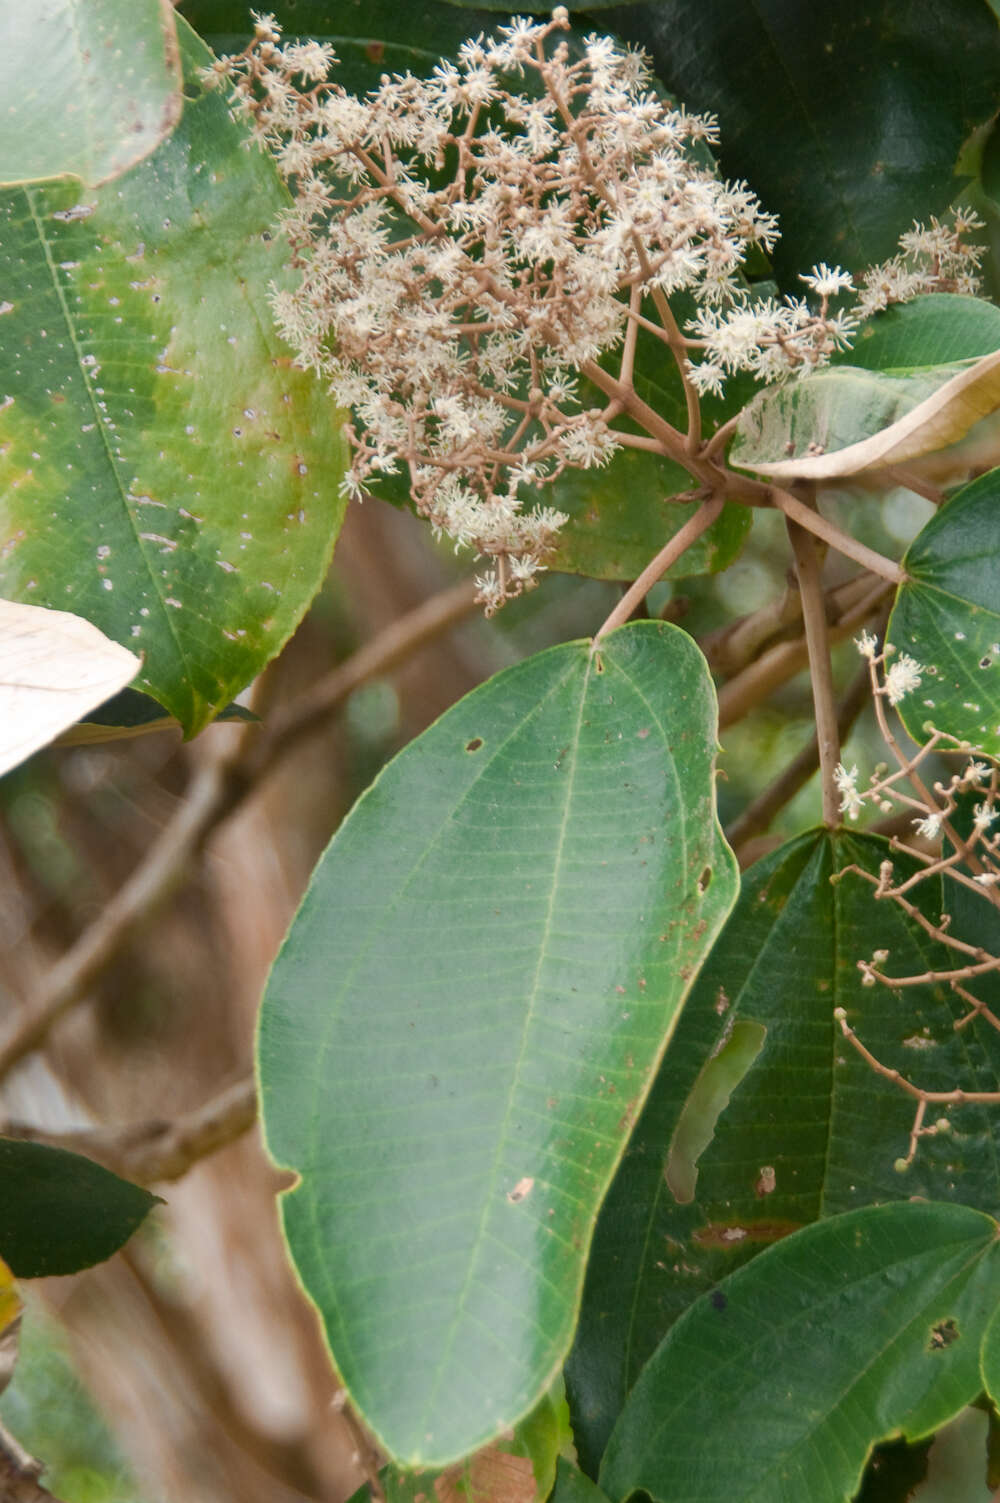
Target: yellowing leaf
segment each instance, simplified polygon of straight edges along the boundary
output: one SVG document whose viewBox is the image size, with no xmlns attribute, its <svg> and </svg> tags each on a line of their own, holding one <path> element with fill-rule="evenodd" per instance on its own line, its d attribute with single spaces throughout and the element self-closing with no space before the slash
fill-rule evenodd
<svg viewBox="0 0 1000 1503">
<path fill-rule="evenodd" d="M 0 774 L 8 771 L 126 685 L 137 673 L 142 662 L 135 654 L 111 640 L 89 622 L 70 613 L 0 600 Z"/>
<path fill-rule="evenodd" d="M 22 1303 L 12 1274 L 7 1264 L 0 1260 L 0 1393 L 9 1383 L 17 1357 Z"/>
<path fill-rule="evenodd" d="M 746 410 L 730 458 L 736 466 L 778 479 L 822 481 L 858 475 L 906 463 L 925 455 L 936 454 L 961 440 L 979 421 L 1000 408 L 1000 350 L 973 361 L 899 375 L 838 366 L 782 388 L 761 393 Z"/>
</svg>

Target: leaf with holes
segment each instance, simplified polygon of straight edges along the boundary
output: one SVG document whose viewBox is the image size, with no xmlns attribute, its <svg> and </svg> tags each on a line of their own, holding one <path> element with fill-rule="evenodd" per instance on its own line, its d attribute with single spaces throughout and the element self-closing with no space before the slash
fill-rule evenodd
<svg viewBox="0 0 1000 1503">
<path fill-rule="evenodd" d="M 926 726 L 932 726 L 978 746 L 991 755 L 1000 755 L 1000 534 L 996 525 L 1000 503 L 1000 468 L 992 470 L 958 492 L 935 514 L 914 541 L 902 562 L 908 576 L 900 588 L 887 630 L 887 640 L 900 652 L 905 651 L 925 666 L 921 683 L 904 697 L 898 708 L 907 730 L 919 741 L 926 739 Z"/>
<path fill-rule="evenodd" d="M 576 1341 L 565 1372 L 580 1460 L 595 1471 L 617 1415 L 657 1344 L 693 1300 L 768 1246 L 818 1218 L 864 1205 L 912 1196 L 959 1201 L 991 1211 L 1000 1201 L 1000 1118 L 995 1108 L 975 1104 L 948 1110 L 952 1132 L 923 1139 L 915 1161 L 904 1175 L 893 1166 L 906 1152 L 915 1103 L 901 1091 L 878 1077 L 841 1036 L 833 1010 L 843 1006 L 859 1037 L 881 1060 L 928 1090 L 1000 1089 L 1000 1036 L 982 1019 L 956 1031 L 969 1008 L 943 984 L 903 991 L 863 985 L 857 962 L 886 947 L 896 976 L 947 968 L 948 954 L 894 904 L 872 902 L 872 885 L 853 870 L 831 884 L 831 876 L 855 866 L 875 876 L 892 851 L 883 838 L 840 831 L 805 834 L 754 864 L 743 876 L 739 901 L 698 978 L 598 1221 Z M 947 908 L 960 935 L 983 934 L 976 898 L 967 913 L 937 875 L 911 894 L 934 923 Z M 896 856 L 898 871 L 910 874 L 905 858 Z"/>
<path fill-rule="evenodd" d="M 145 658 L 137 686 L 149 692 L 192 734 L 210 721 L 285 643 L 322 580 L 342 513 L 337 487 L 343 456 L 336 410 L 311 374 L 295 371 L 271 324 L 265 293 L 269 279 L 282 277 L 282 256 L 270 228 L 285 200 L 276 173 L 261 154 L 244 150 L 245 130 L 231 120 L 222 99 L 194 82 L 196 68 L 211 56 L 180 22 L 190 97 L 180 126 L 152 157 L 119 181 L 81 199 L 69 185 L 11 190 L 0 197 L 0 277 L 7 301 L 0 304 L 0 592 L 12 598 L 74 612 Z"/>
<path fill-rule="evenodd" d="M 263 1121 L 271 1156 L 300 1177 L 282 1203 L 286 1237 L 303 1282 L 320 1311 L 333 1357 L 355 1403 L 389 1454 L 405 1466 L 444 1466 L 489 1442 L 531 1410 L 559 1370 L 571 1341 L 594 1219 L 691 982 L 736 894 L 735 864 L 714 817 L 716 705 L 704 660 L 687 634 L 661 623 L 640 623 L 610 634 L 595 656 L 586 642 L 557 647 L 506 671 L 463 700 L 387 767 L 339 831 L 316 872 L 269 980 L 260 1020 L 258 1050 Z"/>
<path fill-rule="evenodd" d="M 92 186 L 118 176 L 150 154 L 178 123 L 182 109 L 181 76 L 174 12 L 169 0 L 35 0 L 6 6 L 0 64 L 0 98 L 5 102 L 0 118 L 0 185 L 71 175 Z"/>
<path fill-rule="evenodd" d="M 1000 1296 L 1000 1248 L 995 1220 L 966 1206 L 915 1203 L 866 1207 L 805 1228 L 764 1253 L 703 1297 L 677 1322 L 644 1370 L 611 1438 L 598 1481 L 616 1503 L 643 1489 L 657 1503 L 791 1503 L 845 1503 L 854 1496 L 873 1445 L 899 1433 L 914 1441 L 938 1430 L 978 1395 L 981 1387 L 979 1352 L 982 1335 Z"/>
</svg>

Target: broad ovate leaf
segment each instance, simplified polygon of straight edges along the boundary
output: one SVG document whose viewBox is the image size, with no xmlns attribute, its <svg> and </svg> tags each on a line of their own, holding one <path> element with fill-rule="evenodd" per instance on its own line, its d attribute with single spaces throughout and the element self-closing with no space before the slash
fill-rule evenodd
<svg viewBox="0 0 1000 1503">
<path fill-rule="evenodd" d="M 338 493 L 344 448 L 338 415 L 322 385 L 293 365 L 273 326 L 267 302 L 267 284 L 288 274 L 274 222 L 288 199 L 272 164 L 247 146 L 247 130 L 231 118 L 220 94 L 202 89 L 197 72 L 212 56 L 180 21 L 188 94 L 181 124 L 154 154 L 117 182 L 81 195 L 71 183 L 11 190 L 0 196 L 0 588 L 7 597 L 75 612 L 144 658 L 136 687 L 152 695 L 194 735 L 282 648 L 324 577 L 345 503 Z"/>
<path fill-rule="evenodd" d="M 887 641 L 919 662 L 923 670 L 920 684 L 902 699 L 897 709 L 912 737 L 923 742 L 931 725 L 994 755 L 1000 755 L 1000 476 L 997 467 L 962 489 L 938 510 L 911 545 L 902 562 L 907 576 L 899 590 L 887 630 Z"/>
<path fill-rule="evenodd" d="M 263 1123 L 271 1156 L 300 1177 L 281 1204 L 287 1241 L 303 1283 L 319 1310 L 333 1357 L 356 1405 L 389 1454 L 406 1467 L 444 1466 L 491 1441 L 533 1409 L 561 1366 L 571 1341 L 595 1217 L 689 987 L 737 893 L 736 869 L 715 817 L 716 702 L 704 660 L 687 634 L 661 623 L 640 623 L 613 632 L 595 652 L 587 641 L 553 648 L 501 674 L 459 703 L 385 769 L 338 832 L 316 872 L 270 978 L 261 1013 L 258 1048 Z"/>
<path fill-rule="evenodd" d="M 50 1145 L 0 1137 L 0 1256 L 18 1278 L 30 1278 L 71 1273 L 109 1258 L 130 1238 L 160 1197 L 125 1180 L 87 1158 Z"/>
<path fill-rule="evenodd" d="M 915 1104 L 898 1086 L 879 1078 L 844 1038 L 833 1014 L 841 1006 L 860 1039 L 883 1063 L 927 1090 L 1000 1090 L 1000 1037 L 983 1017 L 956 1028 L 969 1006 L 943 983 L 910 988 L 866 987 L 857 963 L 886 948 L 896 976 L 946 970 L 955 961 L 895 903 L 873 901 L 870 880 L 891 859 L 902 882 L 917 869 L 879 836 L 826 830 L 806 833 L 755 863 L 743 874 L 740 897 L 694 987 L 598 1221 L 577 1334 L 566 1372 L 578 1455 L 590 1471 L 596 1468 L 620 1410 L 657 1344 L 694 1300 L 769 1246 L 819 1218 L 869 1204 L 916 1196 L 992 1210 L 1000 1201 L 1000 1112 L 978 1104 L 947 1108 L 951 1131 L 922 1139 L 915 1160 L 903 1174 L 894 1166 L 906 1153 Z M 948 911 L 957 937 L 989 947 L 995 942 L 983 920 L 993 912 L 986 899 L 933 875 L 908 896 L 933 925 Z M 1000 999 L 979 981 L 976 992 L 993 1008 Z"/>
<path fill-rule="evenodd" d="M 898 375 L 843 365 L 831 366 L 803 379 L 760 393 L 745 411 L 729 456 L 734 465 L 778 480 L 822 482 L 855 477 L 902 464 L 953 445 L 1000 406 L 1000 350 L 973 360 Z"/>
<path fill-rule="evenodd" d="M 868 1207 L 814 1224 L 770 1248 L 704 1296 L 677 1322 L 647 1365 L 612 1435 L 599 1478 L 603 1490 L 618 1503 L 641 1489 L 657 1503 L 848 1503 L 856 1492 L 874 1444 L 901 1433 L 910 1441 L 929 1435 L 959 1413 L 980 1391 L 979 1351 L 983 1333 L 1000 1296 L 1000 1246 L 996 1221 L 982 1213 L 960 1205 L 908 1203 Z"/>
<path fill-rule="evenodd" d="M 175 19 L 170 0 L 13 0 L 3 8 L 3 44 L 0 50 L 0 184 L 8 184 L 72 175 L 93 186 L 118 176 L 150 154 L 178 123 L 182 109 L 181 75 Z"/>
<path fill-rule="evenodd" d="M 0 599 L 0 775 L 21 762 L 126 686 L 139 670 L 142 661 L 129 650 L 112 641 L 90 623 L 70 613 Z"/>
</svg>

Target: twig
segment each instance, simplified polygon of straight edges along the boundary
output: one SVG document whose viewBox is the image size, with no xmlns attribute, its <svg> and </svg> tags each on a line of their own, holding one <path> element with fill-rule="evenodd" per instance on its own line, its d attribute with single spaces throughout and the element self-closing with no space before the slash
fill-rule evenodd
<svg viewBox="0 0 1000 1503">
<path fill-rule="evenodd" d="M 718 518 L 725 503 L 722 496 L 703 502 L 697 513 L 690 517 L 647 566 L 624 594 L 593 638 L 594 648 L 610 632 L 627 621 L 648 592 L 667 570 Z"/>
<path fill-rule="evenodd" d="M 174 1120 L 154 1120 L 115 1127 L 84 1128 L 55 1133 L 16 1121 L 5 1122 L 0 1130 L 3 1136 L 42 1142 L 91 1157 L 124 1178 L 143 1185 L 179 1180 L 194 1164 L 232 1142 L 252 1127 L 257 1117 L 256 1085 L 252 1075 L 247 1075 L 194 1110 Z"/>
<path fill-rule="evenodd" d="M 840 824 L 839 804 L 834 774 L 841 757 L 827 623 L 823 597 L 820 566 L 813 537 L 793 521 L 787 520 L 787 529 L 795 560 L 802 605 L 816 723 L 821 781 L 823 820 L 830 829 Z"/>
<path fill-rule="evenodd" d="M 726 839 L 739 857 L 741 845 L 766 829 L 776 815 L 810 779 L 819 764 L 818 736 L 814 733 L 810 740 L 772 783 L 759 794 L 726 830 Z M 843 743 L 857 717 L 869 701 L 869 680 L 867 666 L 863 665 L 853 679 L 837 710 L 837 728 L 839 738 Z"/>
<path fill-rule="evenodd" d="M 792 495 L 778 487 L 771 487 L 775 505 L 788 517 L 867 569 L 896 585 L 902 584 L 907 576 L 898 564 L 858 541 Z"/>
<path fill-rule="evenodd" d="M 737 721 L 808 664 L 808 650 L 805 638 L 801 637 L 794 640 L 777 644 L 719 689 L 719 729 Z M 890 586 L 880 580 L 868 594 L 855 604 L 829 627 L 829 640 L 835 642 L 849 635 L 880 606 Z"/>
<path fill-rule="evenodd" d="M 44 1469 L 44 1465 L 31 1456 L 4 1426 L 0 1423 L 0 1503 L 59 1503 L 52 1493 L 43 1487 L 38 1480 Z"/>
<path fill-rule="evenodd" d="M 996 1105 L 1000 1104 L 1000 1091 L 986 1092 L 973 1092 L 956 1089 L 949 1091 L 928 1091 L 916 1086 L 898 1071 L 882 1064 L 860 1040 L 848 1023 L 845 1009 L 838 1007 L 833 1014 L 844 1036 L 875 1073 L 895 1084 L 918 1103 L 913 1126 L 910 1133 L 909 1150 L 905 1159 L 897 1160 L 897 1167 L 906 1168 L 913 1162 L 919 1137 L 936 1135 L 942 1129 L 939 1123 L 925 1128 L 923 1122 L 927 1105 Z"/>
<path fill-rule="evenodd" d="M 38 1048 L 60 1016 L 81 999 L 126 943 L 186 878 L 211 832 L 303 741 L 320 729 L 357 687 L 397 666 L 417 649 L 453 627 L 476 608 L 473 583 L 464 582 L 431 598 L 381 632 L 369 643 L 274 716 L 267 728 L 248 727 L 233 750 L 206 763 L 196 774 L 183 805 L 140 864 L 91 925 L 48 972 L 30 1004 L 14 1020 L 0 1044 L 0 1081 L 27 1054 Z"/>
<path fill-rule="evenodd" d="M 801 597 L 795 584 L 790 584 L 783 594 L 737 620 L 699 638 L 699 645 L 714 673 L 732 676 L 746 667 L 769 641 L 797 626 L 801 619 Z M 871 595 L 876 581 L 870 573 L 864 571 L 824 592 L 824 603 L 828 620 L 834 622 L 844 617 L 851 608 Z"/>
<path fill-rule="evenodd" d="M 381 1458 L 367 1431 L 358 1418 L 350 1402 L 346 1389 L 340 1389 L 333 1401 L 333 1407 L 341 1414 L 350 1433 L 355 1446 L 354 1458 L 364 1474 L 369 1488 L 369 1503 L 387 1503 L 379 1472 Z"/>
</svg>

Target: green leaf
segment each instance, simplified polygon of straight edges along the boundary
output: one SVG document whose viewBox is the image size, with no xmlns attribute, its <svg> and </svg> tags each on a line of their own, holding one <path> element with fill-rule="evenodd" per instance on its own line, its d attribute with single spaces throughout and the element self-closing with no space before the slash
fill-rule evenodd
<svg viewBox="0 0 1000 1503">
<path fill-rule="evenodd" d="M 344 506 L 337 489 L 344 455 L 337 414 L 319 382 L 296 370 L 271 325 L 265 292 L 270 278 L 281 280 L 283 256 L 271 227 L 286 198 L 274 171 L 261 154 L 244 150 L 245 131 L 230 119 L 221 96 L 196 89 L 173 136 L 141 167 L 80 203 L 68 185 L 11 191 L 0 198 L 0 276 L 7 299 L 0 325 L 4 443 L 0 465 L 5 495 L 0 507 L 0 593 L 81 614 L 114 640 L 145 656 L 137 685 L 149 691 L 192 734 L 209 721 L 285 643 L 324 576 Z M 183 26 L 187 77 L 210 56 Z"/>
<path fill-rule="evenodd" d="M 873 901 L 871 884 L 852 872 L 831 885 L 830 876 L 855 864 L 873 875 L 891 857 L 904 877 L 912 869 L 879 837 L 815 831 L 796 839 L 752 866 L 743 876 L 740 898 L 692 991 L 642 1116 L 598 1221 L 577 1336 L 566 1374 L 580 1462 L 593 1472 L 626 1397 L 658 1342 L 694 1299 L 767 1246 L 821 1217 L 872 1203 L 916 1195 L 992 1209 L 1000 1202 L 1000 1118 L 995 1108 L 968 1106 L 950 1111 L 951 1133 L 923 1139 L 916 1160 L 904 1175 L 894 1164 L 906 1151 L 915 1103 L 876 1075 L 839 1034 L 833 1009 L 843 1007 L 859 1037 L 882 1061 L 929 1090 L 996 1090 L 1000 1084 L 1000 1036 L 982 1019 L 956 1032 L 955 1022 L 969 1010 L 944 984 L 903 991 L 865 987 L 856 964 L 881 947 L 890 950 L 893 975 L 947 968 L 949 956 L 894 904 Z M 676 1171 L 687 1119 L 714 1067 L 729 1072 L 730 1099 L 694 1160 L 693 1197 Z M 968 914 L 960 905 L 961 894 L 935 877 L 909 894 L 934 922 L 951 910 L 956 933 L 991 943 L 974 896 Z M 742 1033 L 748 1043 L 742 1060 L 736 1056 Z"/>
<path fill-rule="evenodd" d="M 824 369 L 798 381 L 761 392 L 744 412 L 729 457 L 734 465 L 783 480 L 827 481 L 859 475 L 905 463 L 956 444 L 974 425 L 1000 407 L 1000 350 L 973 360 L 895 375 L 841 365 Z"/>
<path fill-rule="evenodd" d="M 561 1376 L 530 1414 L 498 1440 L 448 1468 L 435 1471 L 400 1471 L 392 1467 L 386 1468 L 381 1479 L 387 1503 L 425 1503 L 432 1498 L 438 1503 L 542 1503 L 552 1495 L 561 1450 L 572 1444 L 568 1414 Z"/>
<path fill-rule="evenodd" d="M 933 1433 L 980 1392 L 979 1345 L 984 1328 L 1000 1295 L 1000 1255 L 995 1221 L 965 1206 L 913 1203 L 864 1208 L 803 1229 L 725 1280 L 713 1294 L 698 1301 L 673 1328 L 642 1375 L 609 1443 L 599 1482 L 612 1499 L 623 1500 L 641 1487 L 658 1503 L 792 1503 L 845 1503 L 855 1494 L 873 1444 L 901 1432 L 911 1440 Z"/>
<path fill-rule="evenodd" d="M 564 1458 L 560 1458 L 557 1469 L 555 1488 L 548 1503 L 607 1503 L 606 1496 L 591 1479 Z"/>
<path fill-rule="evenodd" d="M 987 1326 L 981 1348 L 981 1365 L 983 1384 L 987 1393 L 996 1406 L 1000 1401 L 1000 1303 Z"/>
<path fill-rule="evenodd" d="M 86 745 L 128 738 L 178 726 L 179 722 L 167 714 L 156 701 L 138 691 L 126 688 L 83 717 L 57 739 L 59 745 Z M 231 703 L 218 713 L 214 723 L 259 723 L 259 717 L 239 703 Z"/>
<path fill-rule="evenodd" d="M 853 366 L 879 371 L 912 371 L 920 367 L 933 367 L 981 357 L 1000 348 L 1000 308 L 982 299 L 954 294 L 932 294 L 916 298 L 910 302 L 892 306 L 869 319 L 859 328 L 851 348 L 833 357 L 833 364 Z"/>
<path fill-rule="evenodd" d="M 944 212 L 960 188 L 954 166 L 970 129 L 994 113 L 1000 69 L 1000 31 L 983 0 L 947 0 L 915 7 L 907 0 L 883 0 L 877 8 L 854 3 L 809 11 L 781 0 L 734 6 L 731 0 L 651 0 L 595 13 L 595 23 L 649 49 L 658 75 L 690 109 L 717 113 L 721 131 L 720 162 L 726 176 L 747 180 L 767 209 L 778 214 L 782 233 L 772 256 L 784 288 L 802 294 L 796 276 L 820 260 L 857 271 L 894 253 L 899 235 L 916 219 Z"/>
<path fill-rule="evenodd" d="M 85 1157 L 47 1145 L 0 1137 L 0 1256 L 18 1278 L 30 1278 L 72 1273 L 108 1258 L 129 1239 L 154 1205 L 162 1202 L 154 1194 L 122 1179 Z"/>
<path fill-rule="evenodd" d="M 72 175 L 93 186 L 116 177 L 149 155 L 178 123 L 182 107 L 181 76 L 175 20 L 170 0 L 32 0 L 25 4 L 14 2 L 5 9 L 3 47 L 0 51 L 0 96 L 5 104 L 0 119 L 0 183 L 7 184 Z"/>
<path fill-rule="evenodd" d="M 551 649 L 503 673 L 463 700 L 387 767 L 342 827 L 320 865 L 272 973 L 259 1022 L 259 1064 L 266 1137 L 273 1159 L 301 1176 L 281 1204 L 288 1243 L 303 1283 L 320 1310 L 332 1353 L 353 1400 L 389 1454 L 405 1466 L 441 1466 L 485 1444 L 529 1411 L 552 1380 L 569 1348 L 595 1216 L 690 984 L 736 894 L 735 866 L 715 820 L 713 768 L 717 709 L 704 660 L 688 636 L 661 623 L 638 623 L 611 634 L 594 656 L 587 641 Z"/>
<path fill-rule="evenodd" d="M 899 651 L 906 651 L 927 667 L 921 686 L 903 698 L 898 710 L 909 733 L 920 742 L 926 739 L 925 727 L 931 725 L 978 746 L 991 755 L 1000 755 L 1000 535 L 996 526 L 1000 501 L 1000 468 L 992 470 L 957 493 L 934 515 L 915 540 L 902 561 L 908 577 L 899 590 L 887 630 L 887 640 Z"/>
</svg>

